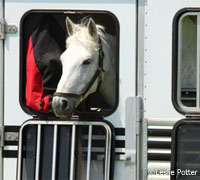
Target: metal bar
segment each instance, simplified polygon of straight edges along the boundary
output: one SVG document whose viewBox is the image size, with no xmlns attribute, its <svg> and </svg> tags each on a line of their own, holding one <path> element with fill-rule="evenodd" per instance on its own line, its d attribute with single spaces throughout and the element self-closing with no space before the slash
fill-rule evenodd
<svg viewBox="0 0 200 180">
<path fill-rule="evenodd" d="M 110 178 L 110 165 L 111 155 L 110 157 L 111 153 L 111 132 L 110 128 L 106 128 L 108 127 L 104 128 L 106 129 L 106 144 L 105 151 L 106 149 L 105 156 L 105 170 L 104 168 L 105 175 L 104 180 L 109 180 Z"/>
<path fill-rule="evenodd" d="M 71 156 L 70 163 L 70 180 L 73 180 L 74 178 L 74 165 L 75 151 L 75 141 L 76 129 L 76 125 L 73 125 L 72 128 L 72 133 L 71 148 L 71 154 L 70 158 Z"/>
<path fill-rule="evenodd" d="M 149 179 L 147 178 L 148 174 L 147 168 L 148 162 L 148 158 L 147 160 L 148 156 L 147 158 L 148 151 L 147 140 L 148 136 L 147 129 L 148 129 L 147 124 L 147 120 L 145 119 L 143 119 L 142 124 L 141 130 L 142 138 L 140 143 L 140 147 L 143 147 L 141 148 L 140 157 L 141 157 L 140 162 L 142 158 L 142 164 L 141 168 L 143 169 L 140 170 L 142 174 L 142 178 L 145 179 Z"/>
<path fill-rule="evenodd" d="M 140 133 L 139 128 L 137 130 L 137 121 L 138 123 L 140 119 L 140 117 L 138 114 L 138 112 L 142 112 L 141 111 L 138 106 L 138 101 L 141 100 L 137 97 L 129 97 L 126 99 L 125 110 L 126 108 L 125 115 L 125 128 L 126 126 L 125 135 L 125 153 L 127 160 L 125 163 L 125 179 L 137 179 L 137 169 L 136 165 L 139 165 L 139 162 L 137 162 L 136 149 L 137 148 L 139 148 L 139 141 L 140 140 L 136 139 L 136 134 L 138 134 Z M 138 124 L 139 127 L 139 123 Z"/>
<path fill-rule="evenodd" d="M 105 143 L 105 148 L 101 148 L 103 149 L 105 153 L 104 170 L 104 180 L 109 180 L 110 176 L 110 170 L 111 152 L 111 148 L 112 132 L 110 126 L 104 122 L 99 122 L 75 121 L 76 120 L 70 121 L 54 121 L 34 120 L 29 120 L 22 125 L 20 129 L 19 143 L 18 162 L 18 176 L 17 174 L 18 179 L 16 180 L 21 180 L 21 175 L 22 171 L 21 168 L 22 154 L 21 156 L 22 150 L 22 136 L 23 130 L 26 126 L 31 125 L 36 125 L 38 126 L 37 139 L 37 147 L 36 151 L 37 155 L 36 159 L 36 163 L 35 180 L 39 180 L 39 171 L 40 167 L 39 166 L 40 158 L 40 154 L 41 134 L 41 127 L 47 125 L 53 125 L 54 127 L 54 140 L 53 149 L 54 147 L 53 154 L 54 163 L 56 161 L 55 157 L 57 149 L 55 152 L 56 140 L 55 142 L 57 132 L 55 132 L 59 130 L 55 130 L 55 125 L 59 126 L 63 126 L 65 125 L 70 126 L 72 127 L 71 148 L 70 171 L 69 179 L 72 180 L 76 177 L 74 176 L 75 172 L 75 155 L 76 135 L 76 126 L 88 126 L 90 130 L 91 132 L 89 132 L 89 136 L 91 135 L 92 136 L 92 126 L 102 126 L 105 130 L 106 131 L 105 136 L 106 136 Z M 124 152 L 123 148 L 116 148 L 121 150 L 119 152 Z M 95 152 L 99 152 L 99 148 L 97 151 L 94 150 Z M 89 137 L 90 140 L 92 141 L 92 138 Z M 55 174 L 55 171 L 51 173 Z M 117 149 L 116 152 L 118 152 L 119 151 Z M 53 174 L 52 178 L 52 180 L 54 176 Z M 91 151 L 90 149 L 89 147 L 89 151 Z M 88 158 L 89 160 L 89 155 Z M 91 157 L 90 160 L 91 162 Z"/>
<path fill-rule="evenodd" d="M 147 155 L 142 153 L 147 153 L 146 148 L 145 148 L 147 144 L 146 142 L 144 143 L 142 142 L 147 141 L 147 139 L 144 133 L 144 132 L 148 130 L 146 128 L 143 132 L 142 129 L 142 122 L 144 119 L 144 114 L 141 112 L 144 112 L 142 104 L 142 100 L 140 96 L 139 98 L 138 96 L 136 97 L 131 97 L 133 98 L 132 100 L 135 100 L 135 112 L 136 113 L 132 114 L 133 119 L 131 120 L 135 119 L 136 122 L 132 124 L 136 124 L 133 126 L 136 126 L 136 138 L 134 133 L 132 134 L 133 140 L 135 137 L 136 143 L 136 151 L 134 155 L 133 151 L 131 154 L 132 158 L 132 162 L 134 162 L 134 156 L 137 156 L 135 157 L 136 163 L 136 179 L 141 179 L 141 174 L 140 172 L 142 167 L 144 171 L 144 164 L 141 163 L 141 159 L 146 162 L 147 160 Z M 135 144 L 130 141 L 130 144 L 133 144 L 128 147 L 132 149 L 134 149 Z M 129 104 L 126 104 L 131 106 L 131 105 L 131 98 Z M 143 173 L 142 176 L 144 176 Z M 130 124 L 130 119 L 129 122 Z M 131 135 L 130 132 L 129 134 Z M 131 147 L 132 145 L 132 148 Z"/>
<path fill-rule="evenodd" d="M 45 121 L 45 119 L 40 119 L 42 120 L 30 120 L 25 122 L 21 127 L 22 128 L 23 128 L 28 125 L 63 125 L 61 126 L 66 125 L 71 125 L 71 126 L 75 125 L 79 125 L 83 126 L 84 124 L 84 126 L 88 125 L 92 125 L 101 126 L 105 128 L 106 129 L 110 127 L 105 123 L 103 122 L 97 122 L 99 121 L 95 122 L 79 121 L 77 119 L 73 119 L 70 121 Z"/>
<path fill-rule="evenodd" d="M 162 128 L 168 127 L 168 128 L 173 126 L 179 119 L 180 121 L 180 118 L 149 118 L 147 119 L 148 123 L 148 126 L 160 126 Z"/>
<path fill-rule="evenodd" d="M 144 0 L 137 0 L 137 28 L 136 45 L 137 48 L 136 55 L 137 71 L 136 75 L 137 75 L 136 81 L 137 79 L 137 84 L 136 89 L 137 87 L 136 95 L 144 96 L 144 77 L 145 79 L 146 74 L 144 70 L 144 67 L 146 58 L 147 58 L 145 53 L 144 52 L 145 46 L 145 42 L 147 38 L 147 37 L 145 34 L 145 27 L 146 29 L 145 22 L 145 18 L 144 20 L 145 14 L 145 5 L 146 1 Z M 145 76 L 144 75 L 145 73 Z"/>
<path fill-rule="evenodd" d="M 20 180 L 21 178 L 21 172 L 22 166 L 21 168 L 22 164 L 22 130 L 24 129 L 20 129 L 19 143 L 18 148 L 18 157 L 17 172 L 17 180 Z"/>
<path fill-rule="evenodd" d="M 200 108 L 200 15 L 197 15 L 197 77 L 196 90 L 197 94 L 196 92 L 196 107 Z"/>
<path fill-rule="evenodd" d="M 1 84 L 0 91 L 0 126 L 2 127 L 4 124 L 4 40 L 0 40 L 0 86 Z M 3 147 L 0 147 L 0 179 L 4 180 L 3 175 L 4 177 L 3 172 Z M 4 0 L 0 0 L 0 18 L 4 18 Z"/>
<path fill-rule="evenodd" d="M 56 161 L 57 147 L 57 130 L 58 128 L 56 124 L 54 127 L 54 132 L 53 147 L 53 154 L 52 169 L 52 180 L 55 180 L 56 170 Z"/>
<path fill-rule="evenodd" d="M 182 79 L 181 73 L 182 75 L 182 20 L 183 19 L 179 20 L 178 29 L 178 67 L 177 82 L 177 100 L 178 104 L 182 107 L 183 105 L 181 99 L 181 93 L 182 81 L 181 77 Z"/>
<path fill-rule="evenodd" d="M 89 125 L 88 138 L 88 146 L 87 161 L 87 169 L 86 176 L 86 180 L 89 180 L 90 178 L 90 172 L 91 158 L 91 152 L 92 138 L 92 125 Z"/>
<path fill-rule="evenodd" d="M 37 143 L 36 158 L 36 165 L 35 176 L 35 180 L 39 180 L 39 176 L 40 162 L 40 153 L 41 139 L 41 125 L 38 125 L 37 132 Z"/>
<path fill-rule="evenodd" d="M 106 141 L 105 154 L 105 165 L 104 169 L 105 167 L 104 173 L 105 171 L 105 175 L 104 180 L 109 180 L 109 174 L 107 173 L 108 169 L 108 149 L 107 149 L 109 145 L 109 139 L 107 131 L 106 134 Z"/>
</svg>

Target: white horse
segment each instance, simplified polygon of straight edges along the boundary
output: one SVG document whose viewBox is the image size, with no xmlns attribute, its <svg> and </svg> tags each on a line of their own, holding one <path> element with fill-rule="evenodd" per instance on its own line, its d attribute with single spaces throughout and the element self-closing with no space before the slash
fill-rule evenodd
<svg viewBox="0 0 200 180">
<path fill-rule="evenodd" d="M 108 104 L 109 106 L 113 107 L 115 103 L 115 85 L 116 81 L 115 64 L 115 48 L 116 44 L 115 42 L 115 38 L 109 34 L 105 32 L 103 27 L 95 24 L 94 20 L 91 18 L 89 19 L 87 24 L 83 23 L 79 24 L 74 24 L 67 16 L 66 21 L 66 25 L 67 31 L 69 36 L 66 41 L 66 50 L 61 54 L 60 59 L 62 63 L 62 75 L 53 98 L 52 105 L 54 112 L 58 117 L 65 118 L 69 118 L 72 114 L 77 106 L 85 99 L 91 94 L 99 90 L 99 91 Z"/>
</svg>

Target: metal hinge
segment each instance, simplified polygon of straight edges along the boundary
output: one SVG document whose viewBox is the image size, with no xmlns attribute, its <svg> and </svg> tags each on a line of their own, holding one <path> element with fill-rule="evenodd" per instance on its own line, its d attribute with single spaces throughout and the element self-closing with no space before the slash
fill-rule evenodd
<svg viewBox="0 0 200 180">
<path fill-rule="evenodd" d="M 3 147 L 4 145 L 4 126 L 0 126 L 0 147 Z"/>
<path fill-rule="evenodd" d="M 0 18 L 0 40 L 1 40 L 5 39 L 7 33 L 8 34 L 15 34 L 16 33 L 18 29 L 17 30 L 17 26 L 13 25 L 8 25 L 5 20 L 4 18 Z"/>
<path fill-rule="evenodd" d="M 142 102 L 142 98 L 138 96 L 137 95 L 136 102 L 136 134 L 139 135 L 141 134 L 141 129 L 142 117 L 143 111 Z"/>
<path fill-rule="evenodd" d="M 13 141 L 17 142 L 19 138 L 19 133 L 17 132 L 5 132 L 5 127 L 4 126 L 0 126 L 0 147 L 4 147 L 4 142 L 7 141 Z"/>
<path fill-rule="evenodd" d="M 137 158 L 138 154 L 137 150 L 138 142 L 138 137 L 140 136 L 141 130 L 140 132 L 141 124 L 141 119 L 143 111 L 142 106 L 142 98 L 138 96 L 136 97 L 129 97 L 126 99 L 125 112 L 125 157 L 125 179 L 136 179 L 137 171 Z"/>
<path fill-rule="evenodd" d="M 18 141 L 19 139 L 19 133 L 17 132 L 5 132 L 4 137 L 4 141 Z"/>
</svg>

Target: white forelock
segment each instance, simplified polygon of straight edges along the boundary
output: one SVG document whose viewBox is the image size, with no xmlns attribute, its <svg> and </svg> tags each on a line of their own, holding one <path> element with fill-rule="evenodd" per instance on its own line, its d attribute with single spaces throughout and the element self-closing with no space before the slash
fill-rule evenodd
<svg viewBox="0 0 200 180">
<path fill-rule="evenodd" d="M 82 44 L 81 45 L 94 50 L 99 50 L 99 46 L 98 39 L 96 42 L 93 37 L 89 34 L 87 26 L 83 23 L 84 24 L 75 24 L 75 31 L 73 35 L 68 37 L 66 41 L 66 48 L 68 48 L 70 44 L 74 43 L 78 44 Z M 106 42 L 106 37 L 104 31 L 105 28 L 104 27 L 100 25 L 96 25 L 97 31 L 98 36 L 99 36 L 104 43 L 104 44 L 108 44 Z"/>
</svg>

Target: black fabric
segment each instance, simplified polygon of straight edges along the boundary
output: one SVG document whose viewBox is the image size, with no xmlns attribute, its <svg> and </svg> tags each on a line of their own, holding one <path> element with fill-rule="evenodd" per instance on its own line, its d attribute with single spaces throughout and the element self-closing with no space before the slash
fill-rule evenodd
<svg viewBox="0 0 200 180">
<path fill-rule="evenodd" d="M 42 76 L 42 82 L 44 91 L 43 94 L 49 94 L 51 100 L 52 96 L 52 95 L 55 91 L 58 83 L 60 79 L 62 72 L 62 67 L 61 62 L 59 59 L 61 54 L 65 49 L 65 44 L 66 34 L 62 28 L 53 16 L 48 14 L 43 17 L 35 30 L 32 35 L 32 38 L 34 50 L 34 56 L 36 64 Z"/>
</svg>

